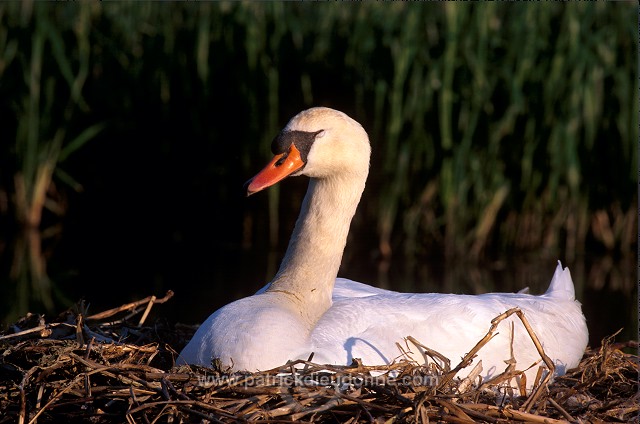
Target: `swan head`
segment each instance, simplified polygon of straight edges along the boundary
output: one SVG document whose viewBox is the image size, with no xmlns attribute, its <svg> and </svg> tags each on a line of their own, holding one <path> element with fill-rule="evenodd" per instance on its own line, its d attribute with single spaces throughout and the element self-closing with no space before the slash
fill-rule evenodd
<svg viewBox="0 0 640 424">
<path fill-rule="evenodd" d="M 344 113 L 330 108 L 316 107 L 301 112 L 292 118 L 285 127 L 273 140 L 271 149 L 275 156 L 264 169 L 245 184 L 248 196 L 275 184 L 288 176 L 304 175 L 320 179 L 347 175 L 367 176 L 369 167 L 370 146 L 367 134 L 361 125 Z"/>
</svg>

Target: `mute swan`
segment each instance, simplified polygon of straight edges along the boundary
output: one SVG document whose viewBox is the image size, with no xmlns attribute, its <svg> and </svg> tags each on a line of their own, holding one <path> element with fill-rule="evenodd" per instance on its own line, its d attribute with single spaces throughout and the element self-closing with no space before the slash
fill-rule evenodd
<svg viewBox="0 0 640 424">
<path fill-rule="evenodd" d="M 370 148 L 368 137 L 362 126 L 342 112 L 327 108 L 311 108 L 294 116 L 270 146 L 276 157 L 247 184 L 247 195 L 253 194 L 291 175 L 306 175 L 311 179 L 285 256 L 274 279 L 256 294 L 233 302 L 214 312 L 199 328 L 180 356 L 179 362 L 210 366 L 215 357 L 223 366 L 246 371 L 266 370 L 285 364 L 287 360 L 306 359 L 314 352 L 313 362 L 346 365 L 359 357 L 366 366 L 389 363 L 401 355 L 397 345 L 408 335 L 450 359 L 452 368 L 485 335 L 493 318 L 514 306 L 521 309 L 540 340 L 546 353 L 555 362 L 557 374 L 563 374 L 566 369 L 577 366 L 587 344 L 588 332 L 580 304 L 574 299 L 574 286 L 568 269 L 558 264 L 547 292 L 539 296 L 517 293 L 492 293 L 479 295 L 425 294 L 397 293 L 342 279 L 336 279 L 352 218 L 364 189 L 369 168 Z M 482 378 L 489 378 L 503 372 L 511 355 L 511 322 L 513 322 L 513 352 L 518 370 L 525 370 L 541 358 L 521 322 L 514 315 L 500 324 L 499 333 L 479 351 L 478 358 L 483 361 Z M 534 381 L 537 366 L 527 372 L 528 388 Z M 466 367 L 457 376 L 466 376 L 472 367 Z"/>
</svg>

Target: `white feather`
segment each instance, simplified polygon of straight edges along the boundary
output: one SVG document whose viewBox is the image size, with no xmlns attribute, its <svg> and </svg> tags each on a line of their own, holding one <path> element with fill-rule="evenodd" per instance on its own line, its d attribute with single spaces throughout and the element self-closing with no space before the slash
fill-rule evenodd
<svg viewBox="0 0 640 424">
<path fill-rule="evenodd" d="M 514 307 L 521 309 L 541 342 L 546 353 L 556 364 L 558 375 L 579 364 L 588 340 L 588 332 L 580 305 L 575 299 L 574 287 L 569 270 L 558 263 L 547 292 L 539 297 L 523 293 L 492 293 L 479 295 L 427 294 L 399 293 L 336 277 L 341 260 L 351 220 L 361 196 L 368 173 L 370 149 L 367 135 L 360 125 L 343 113 L 325 108 L 315 108 L 300 113 L 290 121 L 285 130 L 316 132 L 323 135 L 312 144 L 306 165 L 298 174 L 312 176 L 286 255 L 274 280 L 253 295 L 229 304 L 212 314 L 201 326 L 181 354 L 179 362 L 208 365 L 215 359 L 232 369 L 252 371 L 271 369 L 294 359 L 306 359 L 313 352 L 315 362 L 346 365 L 358 357 L 368 366 L 392 362 L 401 355 L 397 345 L 410 335 L 421 343 L 449 358 L 453 367 L 487 332 L 493 318 Z M 518 317 L 512 316 L 500 324 L 497 335 L 479 351 L 477 360 L 483 360 L 483 378 L 489 378 L 504 370 L 513 350 L 517 369 L 525 370 L 541 358 Z M 528 387 L 533 383 L 537 367 L 527 372 Z M 457 375 L 463 378 L 473 367 L 469 367 Z"/>
</svg>

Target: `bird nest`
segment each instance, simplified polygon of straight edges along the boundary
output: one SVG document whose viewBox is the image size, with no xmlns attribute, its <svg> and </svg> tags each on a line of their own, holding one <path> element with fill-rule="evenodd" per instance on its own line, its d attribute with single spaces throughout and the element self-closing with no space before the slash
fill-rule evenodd
<svg viewBox="0 0 640 424">
<path fill-rule="evenodd" d="M 195 328 L 161 322 L 144 325 L 151 307 L 170 299 L 172 292 L 162 299 L 151 297 L 88 317 L 82 304 L 47 323 L 41 316 L 29 314 L 0 335 L 0 411 L 4 411 L 0 423 L 90 422 L 94 423 L 221 422 L 254 421 L 268 423 L 299 421 L 308 422 L 429 422 L 461 423 L 538 422 L 628 422 L 638 417 L 638 356 L 624 352 L 622 348 L 637 347 L 637 342 L 613 343 L 613 336 L 604 340 L 599 348 L 589 349 L 578 367 L 550 383 L 542 377 L 530 393 L 512 388 L 506 381 L 519 377 L 508 367 L 498 378 L 483 382 L 476 378 L 458 379 L 455 374 L 462 368 L 472 365 L 473 351 L 455 367 L 421 365 L 403 358 L 390 365 L 376 367 L 364 366 L 356 360 L 349 366 L 331 366 L 315 364 L 311 360 L 294 362 L 260 373 L 228 373 L 218 367 L 175 366 L 176 348 L 182 347 L 193 334 Z M 439 355 L 414 340 L 408 340 L 424 354 L 434 357 Z M 484 346 L 483 338 L 476 346 L 475 352 Z"/>
</svg>

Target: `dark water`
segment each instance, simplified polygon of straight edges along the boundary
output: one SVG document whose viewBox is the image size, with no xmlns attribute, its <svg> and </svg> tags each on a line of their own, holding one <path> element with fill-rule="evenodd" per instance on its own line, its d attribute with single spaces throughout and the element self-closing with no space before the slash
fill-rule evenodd
<svg viewBox="0 0 640 424">
<path fill-rule="evenodd" d="M 556 259 L 535 257 L 496 261 L 480 265 L 467 263 L 426 263 L 414 264 L 412 268 L 397 261 L 391 264 L 390 269 L 385 273 L 380 272 L 375 265 L 367 264 L 356 265 L 357 258 L 352 256 L 348 260 L 352 265 L 343 265 L 339 276 L 389 289 L 406 292 L 432 292 L 474 294 L 490 292 L 514 292 L 528 286 L 532 294 L 542 294 L 547 288 L 556 266 Z M 590 332 L 590 346 L 599 346 L 601 339 L 622 329 L 616 340 L 637 340 L 637 289 L 635 276 L 635 260 L 615 260 L 606 256 L 562 264 L 570 267 L 576 290 L 576 297 L 582 304 Z M 219 273 L 209 282 L 191 287 L 184 285 L 176 288 L 177 293 L 175 303 L 166 307 L 166 314 L 175 320 L 199 323 L 219 307 L 238 298 L 252 294 L 272 277 L 275 264 L 265 264 L 269 255 L 263 257 L 245 252 L 221 267 L 226 271 Z M 279 258 L 278 254 L 271 253 L 272 258 Z"/>
<path fill-rule="evenodd" d="M 147 245 L 123 247 L 119 250 L 74 249 L 73 266 L 49 263 L 50 281 L 35 285 L 15 277 L 7 278 L 16 249 L 25 248 L 8 243 L 3 244 L 3 269 L 5 277 L 2 287 L 0 314 L 4 323 L 13 322 L 27 311 L 51 314 L 59 312 L 81 298 L 90 303 L 90 312 L 94 313 L 151 295 L 162 297 L 169 288 L 175 292 L 174 298 L 166 304 L 155 306 L 151 317 L 186 323 L 199 323 L 218 308 L 236 299 L 252 294 L 272 278 L 276 270 L 284 249 L 273 249 L 257 245 L 243 247 L 214 238 L 209 245 L 174 240 L 172 244 L 187 246 L 192 248 L 170 250 L 160 254 Z M 381 287 L 406 292 L 433 292 L 475 294 L 504 291 L 514 292 L 528 286 L 532 294 L 540 294 L 546 290 L 557 263 L 556 257 L 548 254 L 509 257 L 480 264 L 459 261 L 447 263 L 426 259 L 407 262 L 398 252 L 389 264 L 382 266 L 374 251 L 375 239 L 361 232 L 356 244 L 354 235 L 348 244 L 339 276 Z M 592 255 L 563 263 L 570 268 L 576 289 L 576 297 L 582 304 L 590 332 L 590 346 L 597 346 L 602 338 L 621 330 L 618 341 L 637 339 L 637 294 L 635 258 L 618 259 L 605 255 Z M 45 300 L 48 296 L 51 302 L 48 313 Z"/>
</svg>

